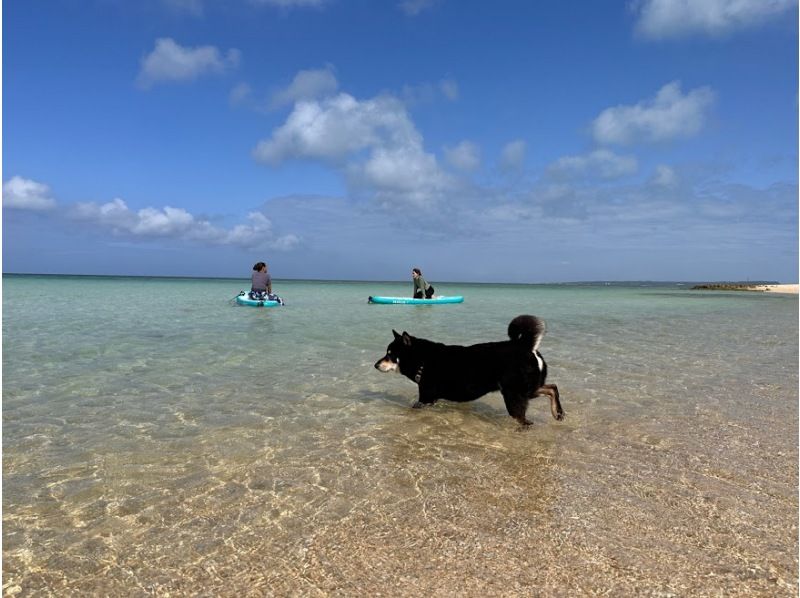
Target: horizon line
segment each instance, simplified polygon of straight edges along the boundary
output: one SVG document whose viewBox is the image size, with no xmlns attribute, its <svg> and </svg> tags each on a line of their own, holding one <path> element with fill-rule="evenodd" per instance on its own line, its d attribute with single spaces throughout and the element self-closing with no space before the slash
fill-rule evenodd
<svg viewBox="0 0 800 598">
<path fill-rule="evenodd" d="M 766 280 L 710 280 L 706 279 L 698 280 L 669 280 L 647 279 L 596 279 L 588 280 L 537 282 L 483 281 L 449 280 L 439 280 L 439 284 L 464 284 L 547 285 L 609 284 L 636 283 L 684 284 L 743 284 L 754 285 L 777 284 L 798 284 Z M 154 275 L 140 274 L 95 274 L 8 272 L 3 271 L 2 276 L 51 276 L 101 278 L 137 278 L 160 279 L 211 280 L 246 280 L 246 277 L 221 276 Z M 346 279 L 324 278 L 302 278 L 282 277 L 272 279 L 278 281 L 309 282 L 344 282 L 367 283 L 398 283 L 409 282 L 405 279 L 394 280 L 382 279 Z"/>
</svg>

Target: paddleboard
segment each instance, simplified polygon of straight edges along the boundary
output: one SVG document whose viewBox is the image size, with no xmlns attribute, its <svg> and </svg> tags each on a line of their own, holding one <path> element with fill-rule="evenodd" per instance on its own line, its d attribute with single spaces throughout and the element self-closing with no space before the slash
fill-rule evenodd
<svg viewBox="0 0 800 598">
<path fill-rule="evenodd" d="M 237 303 L 237 304 L 246 306 L 259 307 L 277 307 L 283 304 L 279 301 L 263 299 L 265 300 L 253 299 L 249 298 L 247 293 L 242 292 L 235 298 Z"/>
<path fill-rule="evenodd" d="M 370 296 L 367 303 L 378 304 L 399 304 L 422 305 L 454 304 L 464 302 L 463 296 L 445 296 L 435 297 L 428 299 L 420 299 L 407 297 Z"/>
</svg>

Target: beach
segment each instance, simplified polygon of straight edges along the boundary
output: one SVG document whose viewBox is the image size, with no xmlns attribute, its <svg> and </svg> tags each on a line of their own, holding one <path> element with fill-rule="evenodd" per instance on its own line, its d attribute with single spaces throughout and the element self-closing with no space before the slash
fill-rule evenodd
<svg viewBox="0 0 800 598">
<path fill-rule="evenodd" d="M 273 281 L 286 306 L 267 309 L 236 306 L 232 300 L 246 282 L 236 280 L 5 276 L 3 299 L 3 595 L 426 596 L 796 596 L 798 591 L 798 358 L 797 295 L 782 293 L 695 292 L 680 284 L 485 285 L 436 282 L 437 293 L 465 296 L 464 304 L 435 306 L 368 305 L 368 295 L 409 295 L 410 283 Z M 567 416 L 563 422 L 552 420 L 546 398 L 533 400 L 527 412 L 535 425 L 523 430 L 508 415 L 498 392 L 468 404 L 441 403 L 416 411 L 414 382 L 373 368 L 397 330 L 455 345 L 504 339 L 511 317 L 532 313 L 548 322 L 541 348 Z M 60 301 L 43 305 L 28 298 L 57 291 Z"/>
<path fill-rule="evenodd" d="M 798 284 L 771 284 L 769 285 L 757 285 L 753 288 L 755 290 L 773 293 L 798 294 Z"/>
</svg>

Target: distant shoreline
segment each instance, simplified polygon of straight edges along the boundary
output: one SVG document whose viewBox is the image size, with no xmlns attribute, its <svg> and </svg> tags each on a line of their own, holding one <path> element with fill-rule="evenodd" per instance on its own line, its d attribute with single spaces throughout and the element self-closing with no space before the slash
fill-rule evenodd
<svg viewBox="0 0 800 598">
<path fill-rule="evenodd" d="M 736 291 L 765 292 L 771 293 L 798 294 L 798 284 L 750 284 L 728 283 L 711 283 L 707 284 L 695 285 L 691 290 L 713 290 Z"/>
<path fill-rule="evenodd" d="M 798 284 L 774 284 L 772 285 L 757 285 L 751 290 L 766 292 L 775 293 L 798 294 Z"/>
</svg>

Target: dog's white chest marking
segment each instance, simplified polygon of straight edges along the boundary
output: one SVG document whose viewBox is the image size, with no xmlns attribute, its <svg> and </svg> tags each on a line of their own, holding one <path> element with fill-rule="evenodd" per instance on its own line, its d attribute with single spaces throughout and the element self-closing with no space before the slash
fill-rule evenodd
<svg viewBox="0 0 800 598">
<path fill-rule="evenodd" d="M 538 365 L 540 372 L 543 368 L 543 360 L 538 351 L 534 349 L 533 354 L 537 360 Z"/>
</svg>

